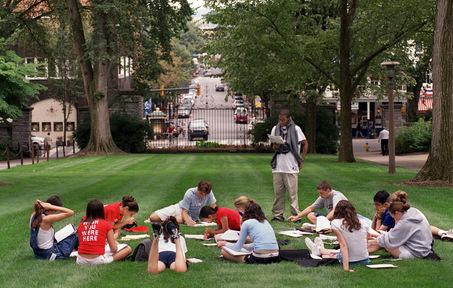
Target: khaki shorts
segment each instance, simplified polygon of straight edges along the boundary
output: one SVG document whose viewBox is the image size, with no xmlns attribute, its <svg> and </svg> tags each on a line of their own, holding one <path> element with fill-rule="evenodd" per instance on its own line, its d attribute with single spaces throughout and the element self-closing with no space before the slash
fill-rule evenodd
<svg viewBox="0 0 453 288">
<path fill-rule="evenodd" d="M 181 209 L 178 202 L 178 204 L 171 205 L 169 206 L 156 211 L 153 213 L 157 214 L 161 221 L 164 221 L 171 216 L 172 216 L 178 219 L 181 215 Z"/>
<path fill-rule="evenodd" d="M 101 255 L 97 257 L 92 259 L 88 259 L 79 255 L 78 254 L 76 261 L 77 264 L 84 265 L 93 265 L 108 264 L 112 262 L 113 262 L 113 257 L 109 255 Z"/>
</svg>

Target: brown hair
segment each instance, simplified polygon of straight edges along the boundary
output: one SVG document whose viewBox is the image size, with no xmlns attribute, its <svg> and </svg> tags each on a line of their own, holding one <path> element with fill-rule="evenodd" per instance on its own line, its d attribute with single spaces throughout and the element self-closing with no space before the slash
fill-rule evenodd
<svg viewBox="0 0 453 288">
<path fill-rule="evenodd" d="M 332 190 L 332 188 L 329 182 L 325 180 L 322 181 L 318 184 L 316 188 L 318 189 L 316 190 Z"/>
<path fill-rule="evenodd" d="M 200 191 L 206 194 L 208 194 L 210 193 L 212 188 L 212 184 L 210 182 L 202 180 L 202 181 L 199 182 L 197 186 L 198 191 Z"/>
<path fill-rule="evenodd" d="M 241 196 L 237 198 L 236 198 L 234 202 L 234 206 L 238 208 L 238 207 L 242 207 L 247 208 L 251 203 L 255 203 L 255 201 L 246 196 Z"/>
<path fill-rule="evenodd" d="M 139 211 L 139 207 L 137 202 L 136 201 L 134 197 L 125 195 L 125 196 L 122 197 L 121 206 L 124 207 L 128 207 L 128 210 L 132 212 L 137 212 Z"/>
<path fill-rule="evenodd" d="M 34 214 L 33 218 L 34 218 L 31 225 L 33 229 L 35 229 L 39 227 L 42 221 L 42 215 L 45 214 L 45 209 L 38 203 L 40 202 L 35 202 L 34 207 Z M 55 206 L 58 206 L 62 207 L 63 203 L 61 199 L 58 195 L 51 195 L 46 201 L 46 202 Z"/>
<path fill-rule="evenodd" d="M 262 222 L 267 219 L 266 218 L 264 213 L 261 208 L 257 203 L 253 202 L 251 202 L 249 206 L 246 208 L 243 216 L 242 219 L 243 222 L 250 219 L 255 219 L 260 222 Z"/>
<path fill-rule="evenodd" d="M 358 218 L 357 213 L 354 207 L 349 201 L 345 200 L 340 200 L 335 207 L 333 218 L 335 219 L 339 219 L 343 218 L 343 222 L 342 224 L 349 232 L 353 232 L 353 230 L 360 230 L 361 228 L 361 224 Z"/>
<path fill-rule="evenodd" d="M 165 228 L 167 224 L 167 223 L 172 222 L 175 224 L 178 230 L 178 232 L 180 228 L 178 223 L 175 217 L 174 216 L 170 216 L 164 221 L 163 222 L 161 225 L 163 229 L 162 230 L 163 237 L 166 243 L 167 241 L 168 243 L 168 239 L 171 239 L 172 243 L 174 243 L 174 240 L 169 237 L 171 237 L 169 233 Z"/>
<path fill-rule="evenodd" d="M 395 192 L 390 196 L 390 202 L 392 202 L 396 201 L 404 203 L 409 205 L 409 201 L 407 192 L 400 190 L 399 190 Z"/>
</svg>

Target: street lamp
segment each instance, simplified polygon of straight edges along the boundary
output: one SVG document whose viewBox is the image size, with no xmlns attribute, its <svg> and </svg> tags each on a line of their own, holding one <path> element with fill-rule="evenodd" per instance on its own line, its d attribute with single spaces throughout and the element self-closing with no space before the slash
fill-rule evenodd
<svg viewBox="0 0 453 288">
<path fill-rule="evenodd" d="M 389 61 L 385 62 L 381 62 L 381 66 L 386 68 L 388 81 L 388 95 L 389 117 L 389 161 L 388 170 L 389 174 L 395 174 L 396 169 L 395 160 L 395 135 L 394 112 L 394 91 L 396 86 L 395 83 L 395 71 L 397 67 L 400 63 L 393 61 Z"/>
</svg>

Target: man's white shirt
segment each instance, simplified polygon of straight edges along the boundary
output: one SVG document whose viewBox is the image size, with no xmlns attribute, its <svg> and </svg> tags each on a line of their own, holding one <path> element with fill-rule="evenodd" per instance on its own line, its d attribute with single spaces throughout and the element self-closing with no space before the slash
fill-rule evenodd
<svg viewBox="0 0 453 288">
<path fill-rule="evenodd" d="M 277 165 L 275 169 L 272 169 L 272 173 L 290 173 L 292 174 L 299 173 L 299 166 L 294 156 L 290 151 L 289 153 L 283 154 L 278 154 L 277 157 Z M 298 149 L 297 153 L 301 154 L 300 153 L 301 146 L 300 142 L 307 139 L 299 126 L 295 125 L 295 127 L 297 135 Z M 275 135 L 276 126 L 274 126 L 272 130 L 270 135 Z"/>
</svg>

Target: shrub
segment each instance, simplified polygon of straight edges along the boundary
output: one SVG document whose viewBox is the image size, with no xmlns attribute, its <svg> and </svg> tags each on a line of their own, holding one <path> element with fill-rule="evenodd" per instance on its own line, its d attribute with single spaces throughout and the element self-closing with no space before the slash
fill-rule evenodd
<svg viewBox="0 0 453 288">
<path fill-rule="evenodd" d="M 330 110 L 320 108 L 317 112 L 317 127 L 316 152 L 322 154 L 334 154 L 337 152 L 339 135 L 338 128 L 333 121 L 334 117 L 329 111 Z M 275 115 L 266 119 L 265 122 L 255 124 L 252 130 L 252 142 L 256 145 L 260 142 L 266 142 L 271 131 L 278 121 L 278 117 Z M 292 111 L 293 119 L 298 126 L 300 126 L 305 134 L 304 125 L 308 116 L 302 116 L 300 112 L 299 113 Z"/>
<path fill-rule="evenodd" d="M 196 147 L 201 148 L 218 148 L 222 146 L 222 145 L 216 142 L 208 141 L 197 141 L 196 143 Z"/>
<path fill-rule="evenodd" d="M 416 121 L 412 126 L 406 127 L 401 128 L 396 138 L 395 145 L 396 154 L 402 154 L 416 152 L 428 152 L 430 147 L 431 141 L 432 126 L 430 121 L 424 121 L 423 119 L 419 119 L 417 123 Z"/>
<path fill-rule="evenodd" d="M 151 130 L 146 121 L 133 119 L 123 115 L 115 114 L 110 117 L 110 126 L 113 139 L 117 146 L 123 151 L 131 153 L 139 153 L 144 152 L 146 147 L 145 142 L 146 139 L 151 136 Z M 78 146 L 82 149 L 86 147 L 88 143 L 90 135 L 90 123 L 87 121 L 82 123 L 78 126 L 74 136 L 77 142 Z"/>
</svg>

